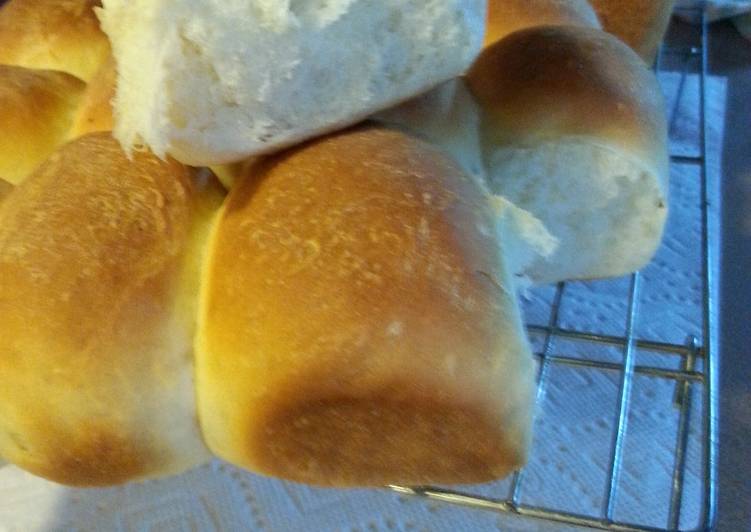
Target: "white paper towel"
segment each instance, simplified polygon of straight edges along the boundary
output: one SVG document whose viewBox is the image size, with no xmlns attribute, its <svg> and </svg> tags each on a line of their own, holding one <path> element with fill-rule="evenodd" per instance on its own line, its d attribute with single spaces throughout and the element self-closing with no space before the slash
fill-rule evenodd
<svg viewBox="0 0 751 532">
<path fill-rule="evenodd" d="M 403 496 L 386 490 L 319 490 L 255 476 L 216 461 L 175 478 L 104 490 L 81 490 L 57 486 L 9 466 L 0 469 L 0 531 L 101 530 L 294 531 L 298 530 L 399 531 L 567 530 L 561 526 L 486 511 L 465 509 Z M 553 365 L 550 372 L 547 392 L 537 418 L 531 463 L 525 468 L 521 502 L 597 516 L 603 503 L 619 381 L 618 373 Z M 665 242 L 654 261 L 642 274 L 641 312 L 636 328 L 638 337 L 681 344 L 689 333 L 701 337 L 700 198 L 699 171 L 697 165 L 673 164 L 671 179 L 671 213 Z M 616 519 L 662 528 L 666 525 L 678 414 L 672 403 L 675 387 L 672 382 L 636 375 L 628 421 L 622 476 L 615 514 Z M 617 335 L 625 332 L 629 279 L 567 284 L 562 304 L 560 325 L 568 329 Z M 671 109 L 672 153 L 698 155 L 698 77 L 673 71 L 660 74 Z M 694 386 L 682 526 L 696 526 L 701 504 L 701 400 Z M 556 339 L 552 354 L 617 362 L 622 359 L 619 349 Z M 548 287 L 534 290 L 523 304 L 529 323 L 547 325 L 554 288 Z M 509 480 L 493 484 L 466 488 L 462 491 L 500 498 L 508 497 Z M 675 358 L 639 350 L 636 363 L 676 368 Z M 712 110 L 711 135 L 720 139 L 723 109 Z M 539 350 L 543 339 L 533 334 L 533 342 Z M 698 66 L 687 59 L 689 71 Z"/>
</svg>

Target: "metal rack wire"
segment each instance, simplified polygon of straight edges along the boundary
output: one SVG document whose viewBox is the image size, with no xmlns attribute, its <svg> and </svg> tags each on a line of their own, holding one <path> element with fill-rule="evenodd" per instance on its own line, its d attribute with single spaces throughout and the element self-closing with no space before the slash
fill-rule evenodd
<svg viewBox="0 0 751 532">
<path fill-rule="evenodd" d="M 390 487 L 400 493 L 463 506 L 546 520 L 550 522 L 610 530 L 639 531 L 680 530 L 684 483 L 693 390 L 700 389 L 702 401 L 702 461 L 701 512 L 696 530 L 711 530 L 715 522 L 718 434 L 717 410 L 718 406 L 717 315 L 716 278 L 719 229 L 715 214 L 718 182 L 707 170 L 706 100 L 707 96 L 708 30 L 706 16 L 701 12 L 702 23 L 700 43 L 685 50 L 670 52 L 686 54 L 700 59 L 699 78 L 699 155 L 671 155 L 671 164 L 696 165 L 699 169 L 701 184 L 702 258 L 702 339 L 691 335 L 683 345 L 652 341 L 636 337 L 635 326 L 639 312 L 642 279 L 639 273 L 630 277 L 625 335 L 613 336 L 563 328 L 560 323 L 561 305 L 565 296 L 567 284 L 557 286 L 547 324 L 528 324 L 529 332 L 543 336 L 542 348 L 536 355 L 540 360 L 537 396 L 538 407 L 545 396 L 551 369 L 555 366 L 567 366 L 573 368 L 597 368 L 619 372 L 618 400 L 612 421 L 613 427 L 606 486 L 602 506 L 598 513 L 584 514 L 521 502 L 521 494 L 525 479 L 525 470 L 516 473 L 505 497 L 492 497 L 434 487 Z M 675 406 L 679 411 L 676 435 L 668 517 L 664 527 L 647 526 L 618 520 L 615 516 L 615 506 L 619 493 L 619 483 L 624 457 L 624 441 L 628 432 L 628 414 L 635 374 L 676 382 Z M 621 352 L 620 362 L 610 362 L 583 357 L 571 357 L 554 354 L 553 344 L 562 340 L 576 342 L 580 345 L 595 344 L 618 347 Z M 643 349 L 673 357 L 679 357 L 680 363 L 678 369 L 636 364 L 636 349 Z"/>
</svg>

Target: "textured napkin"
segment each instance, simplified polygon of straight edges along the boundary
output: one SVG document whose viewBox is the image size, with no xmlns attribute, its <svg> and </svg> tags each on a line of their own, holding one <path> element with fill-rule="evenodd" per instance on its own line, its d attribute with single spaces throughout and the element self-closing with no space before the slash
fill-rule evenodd
<svg viewBox="0 0 751 532">
<path fill-rule="evenodd" d="M 109 489 L 70 489 L 41 480 L 10 466 L 0 468 L 0 531 L 99 530 L 118 531 L 143 530 L 258 531 L 333 530 L 370 532 L 401 531 L 568 530 L 562 526 L 489 511 L 468 509 L 401 495 L 387 490 L 320 490 L 256 476 L 217 461 L 174 478 Z M 520 502 L 598 517 L 603 505 L 620 378 L 619 372 L 576 368 L 554 364 L 548 374 L 547 391 L 538 407 L 531 461 L 524 471 Z M 671 209 L 665 241 L 653 262 L 642 272 L 639 319 L 635 325 L 636 337 L 683 344 L 689 334 L 701 338 L 701 267 L 700 168 L 694 164 L 672 164 Z M 629 411 L 622 472 L 615 508 L 615 519 L 663 528 L 667 522 L 679 412 L 674 405 L 675 382 L 636 374 Z M 559 324 L 562 328 L 621 336 L 625 332 L 629 278 L 587 283 L 570 283 L 564 288 Z M 699 155 L 697 57 L 677 56 L 665 59 L 669 69 L 659 74 L 669 103 L 672 154 Z M 699 387 L 694 384 L 686 462 L 682 527 L 696 527 L 701 509 L 701 400 Z M 550 354 L 621 362 L 620 349 L 555 338 Z M 555 288 L 545 287 L 531 291 L 523 301 L 528 324 L 547 325 Z M 719 87 L 710 101 L 710 138 L 721 139 L 723 108 L 721 84 L 713 81 L 711 87 Z M 504 499 L 509 495 L 510 480 L 493 484 L 461 488 L 463 492 Z M 637 349 L 636 364 L 677 368 L 678 358 Z M 532 333 L 532 344 L 539 353 L 545 338 Z"/>
</svg>

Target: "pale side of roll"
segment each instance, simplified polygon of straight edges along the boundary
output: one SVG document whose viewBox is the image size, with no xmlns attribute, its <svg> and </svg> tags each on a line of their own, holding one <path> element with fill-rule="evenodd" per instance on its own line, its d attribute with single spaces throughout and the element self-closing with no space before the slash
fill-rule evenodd
<svg viewBox="0 0 751 532">
<path fill-rule="evenodd" d="M 192 352 L 200 264 L 209 224 L 222 199 L 220 185 L 173 161 L 163 162 L 151 154 L 137 153 L 131 162 L 108 134 L 93 134 L 69 143 L 55 153 L 4 200 L 0 212 L 0 383 L 0 455 L 36 475 L 69 485 L 87 486 L 108 485 L 180 472 L 210 458 L 201 437 L 195 411 Z"/>
<path fill-rule="evenodd" d="M 484 29 L 486 4 L 484 0 L 378 0 L 333 0 L 326 2 L 250 0 L 104 0 L 99 16 L 110 39 L 118 69 L 118 84 L 115 102 L 115 135 L 127 150 L 142 142 L 160 156 L 168 154 L 187 164 L 205 166 L 234 162 L 251 155 L 271 152 L 303 140 L 357 122 L 368 115 L 420 93 L 465 71 L 480 49 Z"/>
<path fill-rule="evenodd" d="M 487 22 L 484 46 L 489 46 L 515 31 L 537 26 L 552 25 L 560 25 L 601 28 L 596 12 L 587 0 L 488 0 L 488 9 Z M 612 0 L 620 3 L 625 0 Z"/>
<path fill-rule="evenodd" d="M 496 194 L 491 194 L 490 199 L 496 218 L 497 229 L 503 241 L 503 248 L 509 270 L 514 275 L 514 281 L 518 291 L 523 291 L 535 282 L 530 277 L 530 273 L 538 263 L 544 263 L 554 260 L 555 254 L 560 245 L 559 239 L 545 226 L 543 222 L 529 211 L 521 208 L 510 201 L 506 197 Z"/>
<path fill-rule="evenodd" d="M 596 10 L 605 30 L 613 34 L 630 46 L 650 65 L 655 61 L 658 50 L 669 24 L 675 0 L 589 0 Z"/>
<path fill-rule="evenodd" d="M 102 4 L 97 0 L 8 0 L 0 9 L 0 64 L 23 66 L 28 68 L 57 70 L 69 73 L 85 81 L 89 81 L 109 52 L 109 44 L 105 35 L 101 30 L 93 8 Z"/>
<path fill-rule="evenodd" d="M 468 73 L 468 84 L 482 110 L 482 148 L 490 189 L 539 219 L 560 243 L 552 257 L 538 260 L 526 273 L 537 283 L 615 276 L 636 270 L 648 262 L 659 245 L 667 213 L 668 177 L 667 137 L 663 99 L 655 77 L 636 54 L 619 40 L 600 30 L 560 26 L 536 28 L 516 32 L 485 50 Z"/>
<path fill-rule="evenodd" d="M 0 65 L 0 122 L 2 129 L 0 136 L 0 177 L 14 184 L 19 183 L 58 147 L 64 142 L 85 88 L 84 83 L 73 76 L 62 72 L 45 70 L 37 70 L 14 66 Z"/>
<path fill-rule="evenodd" d="M 530 437 L 534 382 L 533 362 L 520 320 L 516 295 L 505 266 L 491 205 L 478 184 L 432 146 L 393 130 L 363 126 L 317 140 L 257 163 L 234 186 L 213 230 L 202 295 L 196 366 L 200 419 L 207 445 L 219 456 L 235 464 L 266 475 L 324 486 L 378 486 L 391 483 L 476 483 L 501 477 L 524 464 Z"/>
</svg>

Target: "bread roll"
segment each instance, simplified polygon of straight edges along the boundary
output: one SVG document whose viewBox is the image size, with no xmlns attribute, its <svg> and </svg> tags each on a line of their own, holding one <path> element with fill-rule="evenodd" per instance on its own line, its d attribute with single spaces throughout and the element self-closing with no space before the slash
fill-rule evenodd
<svg viewBox="0 0 751 532">
<path fill-rule="evenodd" d="M 64 141 L 70 127 L 75 110 L 81 99 L 85 87 L 83 82 L 72 76 L 61 72 L 42 70 L 33 70 L 21 67 L 0 65 L 0 122 L 2 126 L 0 137 L 0 176 L 15 185 L 25 178 L 40 163 Z"/>
<path fill-rule="evenodd" d="M 631 47 L 650 65 L 655 61 L 658 50 L 669 24 L 675 0 L 589 0 L 596 10 L 604 29 L 618 37 Z"/>
<path fill-rule="evenodd" d="M 209 223 L 222 198 L 219 186 L 174 161 L 164 162 L 149 154 L 136 153 L 131 162 L 108 134 L 94 134 L 76 140 L 57 151 L 3 202 L 0 220 L 0 353 L 0 454 L 8 460 L 40 476 L 66 484 L 82 486 L 107 485 L 178 472 L 206 460 L 209 455 L 202 441 L 195 413 L 192 354 L 200 261 Z"/>
<path fill-rule="evenodd" d="M 39 69 L 58 70 L 69 73 L 87 82 L 98 68 L 108 53 L 109 45 L 106 37 L 101 31 L 93 8 L 101 3 L 97 0 L 8 0 L 0 9 L 0 64 L 7 64 Z"/>
<path fill-rule="evenodd" d="M 601 28 L 597 15 L 587 0 L 488 0 L 488 14 L 484 46 L 489 46 L 506 36 L 516 31 L 531 27 L 547 25 L 564 25 Z"/>
<path fill-rule="evenodd" d="M 127 150 L 142 141 L 160 156 L 168 153 L 186 164 L 205 166 L 235 162 L 251 155 L 271 152 L 300 141 L 357 122 L 372 113 L 407 99 L 465 71 L 480 49 L 484 25 L 485 5 L 484 0 L 445 0 L 437 3 L 420 0 L 332 0 L 325 2 L 258 1 L 219 3 L 208 0 L 104 0 L 100 16 L 103 28 L 110 38 L 118 68 L 115 135 Z"/>
<path fill-rule="evenodd" d="M 233 188 L 213 232 L 203 289 L 197 349 L 197 387 L 201 423 L 206 443 L 217 456 L 260 473 L 325 486 L 378 486 L 390 483 L 471 483 L 496 479 L 525 463 L 532 411 L 533 365 L 495 230 L 491 206 L 476 183 L 436 150 L 401 133 L 382 128 L 364 127 L 317 140 L 257 163 Z"/>
<path fill-rule="evenodd" d="M 116 70 L 114 60 L 110 55 L 87 85 L 82 101 L 75 115 L 69 135 L 70 140 L 93 132 L 112 132 L 114 125 L 112 102 L 115 94 Z"/>
<path fill-rule="evenodd" d="M 664 104 L 656 79 L 637 55 L 619 40 L 597 29 L 562 27 L 534 28 L 517 32 L 484 50 L 468 74 L 468 83 L 483 112 L 482 139 L 484 159 L 491 190 L 537 217 L 560 243 L 557 250 L 548 260 L 538 259 L 526 273 L 535 282 L 615 276 L 637 269 L 649 261 L 660 242 L 667 211 L 668 156 Z"/>
</svg>

